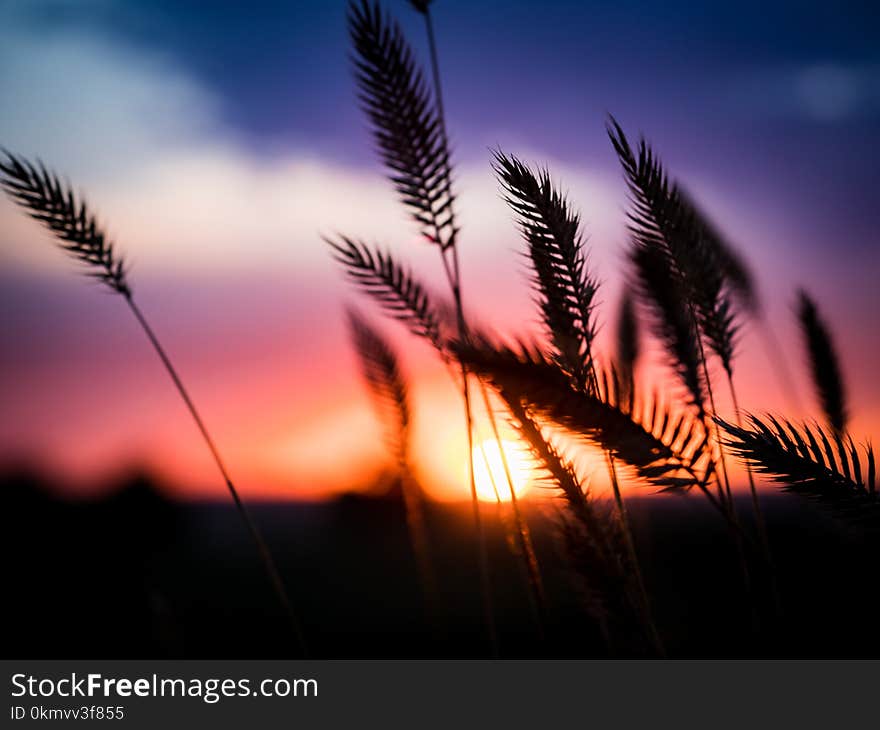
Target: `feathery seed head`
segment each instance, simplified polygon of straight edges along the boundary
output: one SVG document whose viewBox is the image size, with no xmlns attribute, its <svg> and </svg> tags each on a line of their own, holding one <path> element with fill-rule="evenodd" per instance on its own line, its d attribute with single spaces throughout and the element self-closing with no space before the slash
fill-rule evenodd
<svg viewBox="0 0 880 730">
<path fill-rule="evenodd" d="M 58 176 L 50 172 L 40 163 L 36 165 L 4 150 L 5 159 L 0 161 L 0 185 L 10 198 L 25 210 L 30 216 L 44 225 L 58 241 L 61 248 L 90 268 L 89 275 L 98 279 L 115 291 L 125 296 L 130 296 L 131 290 L 127 280 L 127 273 L 125 264 L 85 203 L 76 196 L 70 186 L 62 183 Z"/>
</svg>

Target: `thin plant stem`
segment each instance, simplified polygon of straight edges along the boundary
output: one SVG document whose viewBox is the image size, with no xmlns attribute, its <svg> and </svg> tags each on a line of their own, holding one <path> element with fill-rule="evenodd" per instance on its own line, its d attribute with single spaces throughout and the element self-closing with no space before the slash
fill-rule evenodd
<svg viewBox="0 0 880 730">
<path fill-rule="evenodd" d="M 513 522 L 505 511 L 503 502 L 485 447 L 485 442 L 480 442 L 479 447 L 496 500 L 497 515 L 499 522 L 504 527 L 506 542 L 511 553 L 517 558 L 520 551 L 517 542 L 517 532 Z M 539 609 L 533 593 L 530 589 L 528 593 L 530 607 L 536 618 L 539 638 L 543 643 L 545 639 L 542 623 L 537 620 Z M 530 577 L 523 565 L 523 561 L 517 561 L 526 585 L 530 586 Z"/>
<path fill-rule="evenodd" d="M 719 481 L 719 491 L 722 496 L 722 500 L 727 503 L 733 523 L 738 525 L 738 520 L 732 496 L 729 477 L 720 436 L 720 430 L 705 411 L 704 404 L 700 404 L 703 415 L 703 424 L 707 434 L 713 434 L 718 447 L 719 455 L 716 464 L 720 461 L 721 469 L 721 474 L 723 478 L 723 493 L 720 478 Z M 693 304 L 689 304 L 688 308 L 692 319 L 698 348 L 698 354 L 706 385 L 710 408 L 713 416 L 717 414 L 714 396 L 714 391 L 708 366 L 708 361 L 700 332 L 700 327 Z M 744 570 L 747 574 L 747 568 L 744 564 Z"/>
<path fill-rule="evenodd" d="M 478 561 L 480 573 L 481 596 L 489 644 L 493 656 L 498 656 L 498 643 L 491 590 L 491 580 L 485 532 L 480 509 L 480 501 L 477 493 L 474 473 L 473 436 L 474 424 L 468 371 L 464 361 L 459 359 L 467 434 L 469 482 L 477 540 Z M 459 283 L 454 269 L 450 268 L 445 249 L 441 247 L 441 257 L 449 284 L 452 291 L 456 309 L 459 337 L 464 341 L 470 339 L 464 316 Z M 448 247 L 456 254 L 454 232 Z M 435 220 L 435 232 L 440 242 L 440 231 Z"/>
<path fill-rule="evenodd" d="M 469 481 L 477 541 L 477 548 L 482 602 L 490 648 L 493 656 L 498 656 L 498 645 L 491 591 L 491 583 L 485 532 L 481 516 L 479 500 L 475 483 L 473 445 L 473 413 L 470 392 L 468 369 L 460 357 L 458 361 L 462 383 L 462 388 L 467 434 Z M 449 240 L 444 244 L 436 216 L 433 222 L 435 240 L 440 247 L 440 254 L 447 280 L 450 286 L 455 304 L 459 337 L 466 342 L 469 336 L 464 316 L 457 273 L 457 267 L 451 268 L 445 252 L 450 248 L 457 258 L 457 251 L 454 228 Z"/>
<path fill-rule="evenodd" d="M 495 632 L 484 531 L 479 516 L 479 502 L 474 481 L 473 468 L 473 420 L 467 370 L 461 362 L 468 433 L 470 479 L 479 539 L 483 580 L 484 605 L 494 652 L 497 654 L 497 641 Z M 452 292 L 458 321 L 459 337 L 467 343 L 469 337 L 462 300 L 461 287 L 461 270 L 457 244 L 457 231 L 453 225 L 448 240 L 442 242 L 441 233 L 435 219 L 436 240 L 441 246 L 441 255 Z M 426 7 L 424 13 L 429 46 L 435 96 L 441 135 L 446 149 L 448 149 L 448 137 L 436 40 L 430 8 Z M 527 546 L 523 554 L 530 581 L 539 604 L 543 604 L 543 591 L 538 567 L 527 529 L 516 506 L 515 513 L 518 531 L 523 538 L 523 544 Z M 516 499 L 508 467 L 491 409 L 488 416 L 493 420 L 493 427 L 514 503 Z M 450 253 L 451 265 L 446 256 L 447 249 Z M 542 633 L 544 628 L 539 626 Z"/>
<path fill-rule="evenodd" d="M 536 615 L 539 632 L 543 638 L 545 634 L 544 624 L 546 620 L 546 601 L 540 569 L 527 524 L 520 511 L 506 454 L 502 444 L 493 410 L 490 404 L 485 384 L 479 380 L 487 413 L 495 439 L 497 443 L 511 497 L 511 502 L 531 592 L 537 608 Z M 430 7 L 425 10 L 426 27 L 429 43 L 433 80 L 442 135 L 448 149 L 448 139 L 437 48 Z M 465 326 L 461 294 L 461 271 L 459 255 L 455 240 L 456 233 L 454 229 L 449 244 L 452 261 L 451 280 L 455 282 L 453 289 L 457 310 L 461 325 Z"/>
<path fill-rule="evenodd" d="M 515 526 L 504 509 L 504 505 L 485 447 L 485 441 L 481 441 L 479 447 L 496 502 L 497 514 L 499 522 L 504 528 L 506 542 L 511 553 L 516 557 L 519 553 L 516 530 Z M 529 604 L 536 617 L 538 610 L 533 593 L 529 590 Z M 524 581 L 529 585 L 529 577 L 522 565 L 522 561 L 518 561 Z M 540 623 L 538 627 L 540 639 L 545 639 Z"/>
<path fill-rule="evenodd" d="M 621 493 L 615 461 L 610 451 L 606 451 L 606 460 L 615 500 L 622 527 L 627 550 L 633 570 L 636 585 L 639 595 L 640 607 L 649 641 L 659 656 L 665 656 L 665 648 L 654 620 L 650 601 L 643 577 L 637 552 L 627 509 Z"/>
<path fill-rule="evenodd" d="M 767 565 L 772 595 L 777 616 L 782 614 L 781 597 L 779 591 L 765 518 L 761 507 L 752 469 L 751 464 L 746 460 L 746 466 L 755 519 L 765 561 Z M 737 427 L 742 428 L 742 415 L 732 373 L 727 369 L 728 384 L 735 413 Z"/>
<path fill-rule="evenodd" d="M 458 358 L 461 378 L 467 436 L 469 482 L 477 542 L 478 563 L 480 574 L 481 597 L 489 645 L 493 656 L 497 656 L 499 651 L 491 588 L 491 580 L 485 531 L 481 515 L 480 501 L 477 493 L 474 472 L 473 437 L 474 424 L 468 371 L 464 362 Z M 459 337 L 464 341 L 470 339 L 464 316 L 457 272 L 457 266 L 451 269 L 446 254 L 448 248 L 458 257 L 454 230 L 448 242 L 443 243 L 440 228 L 435 217 L 434 223 L 435 239 L 440 245 L 440 253 L 446 276 L 452 292 L 456 310 Z"/>
<path fill-rule="evenodd" d="M 748 478 L 754 511 L 760 537 L 768 553 L 767 557 L 769 562 L 769 544 L 767 534 L 766 525 L 757 492 L 751 467 L 748 461 L 746 461 Z M 734 408 L 736 420 L 738 427 L 742 428 L 742 416 L 734 383 L 731 372 L 727 371 L 727 378 L 732 401 Z"/>
<path fill-rule="evenodd" d="M 491 484 L 496 501 L 496 504 L 500 506 L 502 502 L 501 496 L 499 491 L 497 485 L 485 447 L 485 442 L 480 442 L 479 447 L 484 465 L 487 471 L 487 475 Z M 509 539 L 512 540 L 516 539 L 510 532 Z"/>
<path fill-rule="evenodd" d="M 425 606 L 426 617 L 434 633 L 438 634 L 438 597 L 437 584 L 429 549 L 421 490 L 411 475 L 406 456 L 401 456 L 399 463 L 401 486 L 409 536 L 418 569 Z"/>
<path fill-rule="evenodd" d="M 772 366 L 771 371 L 775 373 L 788 402 L 789 407 L 796 413 L 803 414 L 802 403 L 795 386 L 793 377 L 782 348 L 769 322 L 764 321 L 759 324 L 759 329 L 761 333 L 761 339 L 766 355 Z"/>
<path fill-rule="evenodd" d="M 466 366 L 461 361 L 462 391 L 465 407 L 467 438 L 469 481 L 474 521 L 477 534 L 477 546 L 482 602 L 487 633 L 491 652 L 493 656 L 498 656 L 499 649 L 491 590 L 491 582 L 485 531 L 481 515 L 480 500 L 477 492 L 474 472 L 472 408 L 468 372 Z"/>
<path fill-rule="evenodd" d="M 535 611 L 537 627 L 542 640 L 545 638 L 546 610 L 546 598 L 540 569 L 528 526 L 521 513 L 507 456 L 502 443 L 497 423 L 487 389 L 482 380 L 478 379 L 485 408 L 489 418 L 494 437 L 497 442 L 504 472 L 509 489 L 510 498 L 516 529 L 516 535 L 523 558 Z"/>
<path fill-rule="evenodd" d="M 733 500 L 731 486 L 724 453 L 720 437 L 720 430 L 708 415 L 704 414 L 704 425 L 708 433 L 713 434 L 719 453 L 718 459 L 720 463 L 723 479 L 724 495 L 732 516 L 736 522 L 737 516 Z M 698 334 L 699 354 L 711 410 L 713 417 L 717 412 L 714 396 L 714 391 L 711 381 L 704 347 L 701 339 Z"/>
<path fill-rule="evenodd" d="M 640 607 L 649 641 L 660 656 L 665 656 L 665 648 L 654 620 L 649 597 L 642 573 L 627 509 L 620 488 L 615 461 L 611 450 L 605 450 L 606 462 L 615 502 L 620 520 L 628 556 L 634 572 L 634 576 L 639 597 Z M 595 366 L 591 358 L 589 376 L 594 390 L 598 395 L 599 389 L 599 383 Z"/>
<path fill-rule="evenodd" d="M 704 414 L 704 426 L 709 434 L 714 432 L 714 436 L 718 449 L 718 456 L 724 481 L 726 504 L 739 559 L 745 592 L 749 598 L 753 599 L 752 582 L 747 560 L 742 530 L 733 499 L 719 427 L 709 416 Z M 717 415 L 713 388 L 708 367 L 707 359 L 695 313 L 691 306 L 691 312 L 697 334 L 698 351 L 705 380 L 710 407 L 713 416 Z M 749 608 L 753 630 L 758 630 L 759 621 L 753 600 L 749 600 Z"/>
<path fill-rule="evenodd" d="M 234 485 L 217 447 L 187 390 L 171 361 L 145 317 L 135 303 L 130 293 L 125 293 L 124 297 L 130 308 L 162 362 L 186 405 L 216 464 L 237 509 L 245 523 L 256 545 L 260 557 L 278 599 L 288 619 L 302 655 L 307 656 L 307 646 L 301 625 L 270 551 L 260 531 L 242 500 L 237 489 Z"/>
</svg>

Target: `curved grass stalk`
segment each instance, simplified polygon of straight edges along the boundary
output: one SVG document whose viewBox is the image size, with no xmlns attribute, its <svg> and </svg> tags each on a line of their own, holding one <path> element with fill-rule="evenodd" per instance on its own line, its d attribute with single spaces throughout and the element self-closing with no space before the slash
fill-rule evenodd
<svg viewBox="0 0 880 730">
<path fill-rule="evenodd" d="M 781 595 L 779 590 L 769 537 L 755 482 L 752 466 L 749 462 L 746 462 L 747 475 L 759 539 L 769 575 L 771 595 L 776 615 L 781 616 L 783 611 Z M 737 427 L 742 428 L 742 415 L 732 373 L 727 371 L 728 383 L 735 414 Z"/>
<path fill-rule="evenodd" d="M 836 431 L 842 433 L 846 432 L 848 417 L 848 410 L 845 383 L 839 358 L 833 340 L 831 332 L 821 315 L 815 301 L 802 289 L 798 294 L 798 314 L 814 387 L 829 425 Z"/>
<path fill-rule="evenodd" d="M 300 623 L 269 548 L 233 482 L 219 451 L 189 393 L 154 331 L 134 300 L 125 264 L 113 245 L 104 233 L 84 201 L 78 200 L 72 189 L 41 165 L 36 166 L 7 152 L 5 161 L 0 163 L 0 184 L 14 201 L 45 226 L 60 242 L 61 248 L 90 268 L 89 275 L 97 279 L 122 296 L 156 352 L 188 410 L 214 461 L 237 510 L 254 542 L 266 573 L 289 622 L 296 641 L 303 655 L 307 655 L 307 645 Z"/>
<path fill-rule="evenodd" d="M 540 569 L 528 525 L 521 513 L 506 452 L 503 446 L 493 408 L 484 382 L 478 378 L 485 408 L 489 418 L 494 438 L 498 445 L 501 462 L 508 487 L 514 520 L 516 540 L 522 555 L 530 592 L 530 597 L 536 616 L 536 623 L 541 640 L 545 639 L 546 611 L 546 596 Z"/>
<path fill-rule="evenodd" d="M 396 354 L 384 337 L 353 310 L 349 310 L 348 317 L 353 341 L 361 362 L 364 378 L 372 395 L 378 416 L 385 428 L 389 445 L 397 466 L 411 547 L 415 558 L 425 606 L 426 617 L 436 632 L 438 616 L 437 584 L 430 552 L 421 490 L 412 475 L 409 462 L 411 413 L 410 409 L 409 388 Z"/>
<path fill-rule="evenodd" d="M 455 249 L 456 232 L 448 142 L 438 100 L 431 97 L 411 50 L 399 26 L 382 12 L 377 4 L 362 0 L 349 6 L 349 30 L 356 54 L 355 64 L 361 102 L 373 126 L 377 147 L 403 204 L 408 208 L 427 242 L 438 247 L 446 276 L 453 293 L 460 337 L 466 333 L 457 273 L 457 254 L 447 259 L 448 250 Z M 469 481 L 477 543 L 481 597 L 490 649 L 495 656 L 498 650 L 485 535 L 473 473 L 473 414 L 468 371 L 460 362 L 461 388 L 467 432 Z"/>
<path fill-rule="evenodd" d="M 765 474 L 775 482 L 782 484 L 784 490 L 808 497 L 831 509 L 835 515 L 859 524 L 880 525 L 880 502 L 877 491 L 875 454 L 870 443 L 862 445 L 867 463 L 862 463 L 858 448 L 851 437 L 816 424 L 811 425 L 804 423 L 798 429 L 791 421 L 770 416 L 763 419 L 750 414 L 745 415 L 751 427 L 738 427 L 719 419 L 719 424 L 729 435 L 727 443 L 741 459 L 748 462 L 757 473 Z"/>
<path fill-rule="evenodd" d="M 583 392 L 599 392 L 593 348 L 597 328 L 594 314 L 598 283 L 590 273 L 584 252 L 584 240 L 580 232 L 580 219 L 565 196 L 555 187 L 547 169 L 537 174 L 515 157 L 496 151 L 494 155 L 496 173 L 503 186 L 506 201 L 517 216 L 517 221 L 527 245 L 534 272 L 533 285 L 537 293 L 546 331 L 554 347 L 554 358 L 559 369 L 570 377 L 573 387 Z M 606 452 L 606 462 L 632 568 L 635 574 L 645 612 L 650 616 L 650 604 L 643 580 L 627 511 L 620 488 L 613 455 Z M 651 642 L 663 652 L 659 636 L 654 628 Z"/>
<path fill-rule="evenodd" d="M 514 518 L 533 603 L 538 607 L 536 616 L 539 632 L 543 638 L 545 632 L 544 625 L 545 621 L 546 603 L 539 563 L 531 540 L 529 528 L 519 508 L 511 474 L 500 438 L 494 414 L 490 406 L 485 386 L 480 382 L 483 398 L 502 461 L 510 495 Z M 457 240 L 458 231 L 454 223 L 453 197 L 451 193 L 451 173 L 448 153 L 444 158 L 445 172 L 449 197 L 448 214 L 450 233 L 441 250 L 448 281 L 452 292 L 459 324 L 459 338 L 466 340 L 468 330 L 464 313 L 461 288 L 461 271 Z M 437 110 L 437 118 L 444 149 L 448 150 L 449 145 L 438 53 L 430 6 L 430 2 L 419 1 L 413 3 L 414 8 L 424 16 L 428 40 L 434 92 Z M 451 265 L 447 265 L 445 256 L 447 249 L 451 258 Z M 439 239 L 441 232 L 440 227 L 435 227 L 435 235 Z"/>
</svg>

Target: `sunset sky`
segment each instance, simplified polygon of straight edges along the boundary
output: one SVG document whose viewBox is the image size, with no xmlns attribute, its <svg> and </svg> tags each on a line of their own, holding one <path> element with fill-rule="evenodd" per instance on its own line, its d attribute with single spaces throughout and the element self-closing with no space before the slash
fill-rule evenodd
<svg viewBox="0 0 880 730">
<path fill-rule="evenodd" d="M 356 301 L 320 238 L 339 231 L 390 247 L 430 281 L 442 284 L 436 253 L 420 242 L 382 174 L 354 96 L 343 1 L 206 3 L 176 0 L 0 0 L 0 147 L 46 162 L 82 190 L 131 262 L 135 296 L 167 346 L 247 496 L 314 499 L 370 484 L 383 466 L 383 444 L 345 332 L 344 305 Z M 743 405 L 754 411 L 783 410 L 794 417 L 819 415 L 806 378 L 792 310 L 795 289 L 803 285 L 815 295 L 834 330 L 850 387 L 854 435 L 880 437 L 880 389 L 877 385 L 880 250 L 877 233 L 877 141 L 880 130 L 880 24 L 868 4 L 635 2 L 546 2 L 435 0 L 435 18 L 457 174 L 466 306 L 471 317 L 510 333 L 537 326 L 520 240 L 488 167 L 495 146 L 549 167 L 584 215 L 592 265 L 603 282 L 602 344 L 613 330 L 625 245 L 625 187 L 603 125 L 611 111 L 633 137 L 642 132 L 753 265 L 803 407 L 799 413 L 789 402 L 754 331 L 745 332 L 739 364 Z M 31 463 L 83 488 L 135 467 L 155 471 L 189 497 L 225 497 L 207 452 L 155 355 L 121 300 L 85 280 L 39 228 L 4 199 L 0 204 L 0 465 Z M 464 437 L 456 391 L 430 352 L 389 325 L 413 382 L 419 475 L 437 497 L 464 497 Z M 423 59 L 424 27 L 406 2 L 388 2 Z M 663 377 L 653 356 L 641 369 L 646 381 Z"/>
</svg>

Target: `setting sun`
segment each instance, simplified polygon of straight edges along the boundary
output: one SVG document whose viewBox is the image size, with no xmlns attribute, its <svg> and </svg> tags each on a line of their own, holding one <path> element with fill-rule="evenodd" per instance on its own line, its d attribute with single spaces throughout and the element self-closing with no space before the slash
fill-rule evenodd
<svg viewBox="0 0 880 730">
<path fill-rule="evenodd" d="M 484 501 L 510 501 L 511 497 L 505 469 L 505 460 L 510 472 L 510 476 L 516 496 L 520 497 L 530 484 L 533 462 L 524 447 L 515 442 L 502 439 L 503 456 L 499 444 L 493 437 L 474 444 L 473 451 L 474 477 L 478 497 Z"/>
</svg>

